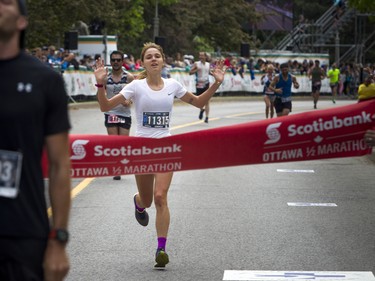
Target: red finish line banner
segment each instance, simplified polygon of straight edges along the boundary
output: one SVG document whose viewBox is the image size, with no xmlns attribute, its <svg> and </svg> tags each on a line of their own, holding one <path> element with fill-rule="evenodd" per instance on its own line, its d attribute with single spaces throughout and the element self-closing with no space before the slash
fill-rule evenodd
<svg viewBox="0 0 375 281">
<path fill-rule="evenodd" d="M 72 165 L 71 176 L 75 178 L 88 177 L 97 177 L 130 174 L 139 174 L 213 168 L 242 165 L 323 159 L 341 157 L 362 156 L 372 151 L 364 142 L 363 137 L 365 130 L 375 127 L 375 99 L 365 102 L 323 110 L 312 111 L 283 117 L 212 129 L 182 134 L 160 139 L 118 136 L 94 135 L 70 135 Z M 43 166 L 48 166 L 44 157 Z"/>
</svg>

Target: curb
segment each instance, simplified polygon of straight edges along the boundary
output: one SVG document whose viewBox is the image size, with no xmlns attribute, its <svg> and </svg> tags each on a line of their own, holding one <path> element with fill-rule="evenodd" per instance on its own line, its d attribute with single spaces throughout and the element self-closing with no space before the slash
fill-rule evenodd
<svg viewBox="0 0 375 281">
<path fill-rule="evenodd" d="M 68 104 L 68 108 L 71 110 L 75 110 L 83 108 L 98 108 L 99 106 L 98 102 L 96 101 L 90 101 L 86 102 L 86 101 L 84 102 L 70 103 Z"/>
<path fill-rule="evenodd" d="M 261 95 L 243 95 L 223 96 L 217 95 L 213 97 L 212 97 L 210 101 L 213 102 L 219 102 L 244 101 L 263 101 L 263 96 Z M 70 110 L 71 109 L 88 108 L 99 107 L 98 103 L 95 99 L 95 101 L 84 101 L 73 103 L 69 103 L 68 105 Z M 295 101 L 307 100 L 311 100 L 312 102 L 312 97 L 307 95 L 303 95 L 305 96 L 294 96 L 293 99 Z M 321 95 L 320 100 L 331 100 L 331 96 L 322 96 Z M 186 104 L 186 103 L 176 98 L 175 100 L 175 104 Z"/>
</svg>

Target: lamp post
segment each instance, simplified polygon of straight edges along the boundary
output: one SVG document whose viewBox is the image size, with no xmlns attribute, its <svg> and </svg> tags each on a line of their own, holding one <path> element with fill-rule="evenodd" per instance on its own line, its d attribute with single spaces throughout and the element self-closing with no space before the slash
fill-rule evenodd
<svg viewBox="0 0 375 281">
<path fill-rule="evenodd" d="M 159 25 L 158 8 L 158 0 L 155 0 L 155 9 L 154 26 L 154 41 L 156 37 L 159 36 Z"/>
<path fill-rule="evenodd" d="M 340 39 L 338 30 L 336 31 L 335 44 L 335 61 L 337 65 L 338 67 L 340 63 Z"/>
</svg>

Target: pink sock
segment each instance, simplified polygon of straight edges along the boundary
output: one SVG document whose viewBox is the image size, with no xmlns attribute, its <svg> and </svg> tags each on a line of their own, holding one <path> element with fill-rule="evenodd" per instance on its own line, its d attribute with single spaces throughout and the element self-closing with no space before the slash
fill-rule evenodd
<svg viewBox="0 0 375 281">
<path fill-rule="evenodd" d="M 162 248 L 165 249 L 166 245 L 167 238 L 165 237 L 158 237 L 158 248 Z"/>
<path fill-rule="evenodd" d="M 138 206 L 135 199 L 134 198 L 135 204 L 136 209 L 140 212 L 142 212 L 146 209 L 144 208 L 142 208 L 138 207 Z"/>
</svg>

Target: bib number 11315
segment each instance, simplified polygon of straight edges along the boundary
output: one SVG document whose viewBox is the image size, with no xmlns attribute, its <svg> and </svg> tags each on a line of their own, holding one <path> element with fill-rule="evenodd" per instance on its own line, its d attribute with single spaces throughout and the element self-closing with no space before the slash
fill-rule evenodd
<svg viewBox="0 0 375 281">
<path fill-rule="evenodd" d="M 169 112 L 144 112 L 143 115 L 143 125 L 144 127 L 159 128 L 168 128 L 169 126 Z"/>
</svg>

